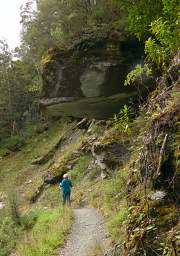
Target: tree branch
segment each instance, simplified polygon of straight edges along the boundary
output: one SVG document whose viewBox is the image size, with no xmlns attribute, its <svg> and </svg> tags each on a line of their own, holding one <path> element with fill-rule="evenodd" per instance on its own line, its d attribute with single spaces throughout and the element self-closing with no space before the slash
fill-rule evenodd
<svg viewBox="0 0 180 256">
<path fill-rule="evenodd" d="M 157 170 L 157 176 L 161 175 L 160 174 L 160 171 L 162 162 L 163 156 L 164 151 L 167 140 L 168 134 L 165 134 L 165 135 L 162 146 L 160 152 L 159 162 Z"/>
</svg>

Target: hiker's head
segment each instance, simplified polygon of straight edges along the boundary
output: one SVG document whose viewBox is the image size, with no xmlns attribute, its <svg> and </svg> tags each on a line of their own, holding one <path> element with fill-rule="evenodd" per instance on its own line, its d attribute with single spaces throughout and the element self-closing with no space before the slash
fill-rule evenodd
<svg viewBox="0 0 180 256">
<path fill-rule="evenodd" d="M 64 179 L 68 179 L 68 174 L 66 172 L 63 176 Z"/>
</svg>

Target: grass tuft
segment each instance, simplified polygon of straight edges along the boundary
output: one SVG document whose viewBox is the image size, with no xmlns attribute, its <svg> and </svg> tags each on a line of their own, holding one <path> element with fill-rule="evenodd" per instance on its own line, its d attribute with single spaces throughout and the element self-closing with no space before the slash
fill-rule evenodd
<svg viewBox="0 0 180 256">
<path fill-rule="evenodd" d="M 17 229 L 15 224 L 11 218 L 12 217 L 7 216 L 5 217 L 0 214 L 0 256 L 6 256 L 10 255 L 11 251 L 12 251 L 16 244 L 15 239 L 16 241 L 17 233 Z"/>
<path fill-rule="evenodd" d="M 88 155 L 84 155 L 80 157 L 79 156 L 78 162 L 70 173 L 72 179 L 75 183 L 79 183 L 81 182 L 83 177 L 85 176 L 87 167 L 88 167 L 90 160 L 90 156 Z"/>
<path fill-rule="evenodd" d="M 69 230 L 71 225 L 72 215 L 71 210 L 66 208 L 56 208 L 54 209 L 39 209 L 37 216 L 37 220 L 31 231 L 27 234 L 25 236 L 23 240 L 17 247 L 17 256 L 49 256 L 58 246 L 62 246 L 65 240 L 65 237 Z"/>
</svg>

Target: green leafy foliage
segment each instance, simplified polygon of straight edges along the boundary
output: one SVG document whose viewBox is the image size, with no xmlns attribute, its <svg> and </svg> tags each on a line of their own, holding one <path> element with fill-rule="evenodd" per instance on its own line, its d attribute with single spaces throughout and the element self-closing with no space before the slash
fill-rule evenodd
<svg viewBox="0 0 180 256">
<path fill-rule="evenodd" d="M 174 52 L 177 48 L 179 44 L 179 36 L 180 29 L 173 24 L 161 17 L 160 18 L 156 20 L 151 23 L 151 31 L 155 38 L 151 37 L 146 41 L 145 46 L 145 51 L 150 61 L 153 60 L 158 66 L 162 64 L 167 62 L 170 57 Z M 176 22 L 178 26 L 178 19 Z"/>
<path fill-rule="evenodd" d="M 23 129 L 20 130 L 17 135 L 13 135 L 8 137 L 5 137 L 0 140 L 0 156 L 6 156 L 12 152 L 16 152 L 21 150 L 23 146 L 24 146 L 27 144 L 27 140 L 29 140 L 34 136 L 38 134 L 46 133 L 46 132 L 48 128 L 48 124 L 47 122 L 39 121 L 41 122 L 35 121 L 37 122 L 31 121 L 24 125 Z"/>
<path fill-rule="evenodd" d="M 133 111 L 131 107 L 126 105 L 124 105 L 124 107 L 120 110 L 118 114 L 115 114 L 112 121 L 113 121 L 113 123 L 117 129 L 123 133 L 128 134 L 132 133 L 131 132 L 130 125 L 131 117 L 133 113 Z"/>
<path fill-rule="evenodd" d="M 128 0 L 117 0 L 120 6 L 125 12 L 127 14 L 126 19 L 126 29 L 135 35 L 138 39 L 143 40 L 147 39 L 150 33 L 149 30 L 149 26 L 152 21 L 161 15 L 162 11 L 162 1 L 160 0 L 146 0 L 148 1 L 142 0 L 134 0 L 136 1 Z"/>
<path fill-rule="evenodd" d="M 27 120 L 27 112 L 31 120 L 31 106 L 36 94 L 29 91 L 31 80 L 31 76 L 28 75 L 25 66 L 23 62 L 19 60 L 15 61 L 11 52 L 8 47 L 6 41 L 0 41 L 0 139 L 7 136 L 16 135 L 20 129 Z"/>
<path fill-rule="evenodd" d="M 126 12 L 126 24 L 125 26 L 128 31 L 136 36 L 140 40 L 145 41 L 145 52 L 147 56 L 147 61 L 150 62 L 156 63 L 158 67 L 165 66 L 174 53 L 179 49 L 179 39 L 180 29 L 179 22 L 180 24 L 179 13 L 179 0 L 173 0 L 172 1 L 166 0 L 147 0 L 149 1 L 141 0 L 134 0 L 136 1 L 128 0 L 127 1 L 121 0 L 116 0 L 122 10 Z M 125 82 L 125 86 L 130 84 L 134 82 L 137 77 L 144 73 L 148 74 L 150 71 L 145 64 L 143 68 L 138 64 L 135 69 L 129 73 Z"/>
<path fill-rule="evenodd" d="M 147 55 L 149 61 L 155 62 L 159 66 L 166 63 L 171 56 L 172 56 L 173 52 L 177 50 L 179 46 L 179 39 L 180 29 L 179 22 L 180 24 L 179 15 L 179 0 L 147 0 L 149 1 L 141 0 L 134 0 L 136 1 L 128 0 L 116 0 L 120 7 L 126 14 L 126 28 L 129 32 L 133 34 L 140 40 L 145 41 L 145 51 Z"/>
<path fill-rule="evenodd" d="M 95 29 L 100 26 L 101 27 L 108 26 L 109 23 L 118 19 L 119 17 L 119 10 L 114 4 L 112 0 L 108 1 L 104 0 L 95 1 L 83 0 L 69 0 L 65 1 L 61 0 L 44 0 L 36 1 L 37 5 L 37 9 L 35 11 L 33 8 L 33 1 L 29 0 L 23 8 L 21 13 L 23 29 L 22 34 L 22 38 L 24 43 L 23 48 L 24 53 L 29 52 L 33 55 L 36 60 L 40 60 L 43 54 L 48 48 L 53 47 L 57 47 L 65 48 L 72 45 L 76 41 L 78 41 L 87 36 Z"/>
<path fill-rule="evenodd" d="M 152 71 L 150 67 L 146 64 L 142 67 L 143 66 L 139 64 L 137 65 L 136 66 L 134 70 L 133 70 L 129 73 L 128 74 L 126 79 L 124 83 L 125 86 L 130 85 L 134 83 L 136 79 L 141 80 L 142 80 L 142 75 L 145 75 L 150 76 L 152 73 Z"/>
</svg>

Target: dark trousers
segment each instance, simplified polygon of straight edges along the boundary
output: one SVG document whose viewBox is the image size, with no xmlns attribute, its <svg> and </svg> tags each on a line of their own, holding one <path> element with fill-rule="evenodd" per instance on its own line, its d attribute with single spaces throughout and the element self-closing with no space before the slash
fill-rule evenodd
<svg viewBox="0 0 180 256">
<path fill-rule="evenodd" d="M 66 193 L 63 193 L 63 205 L 67 204 L 68 205 L 70 206 L 71 203 L 70 198 L 70 192 Z"/>
</svg>

